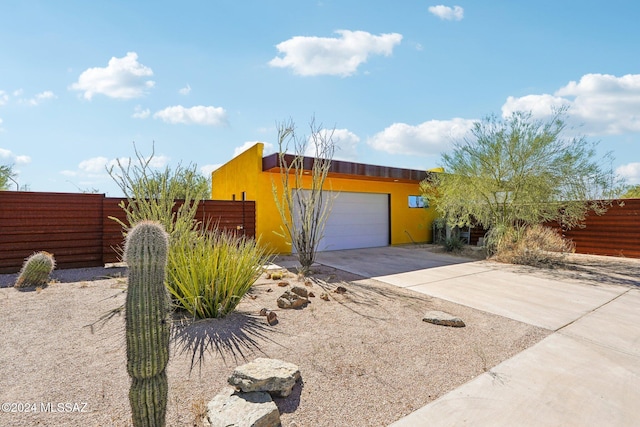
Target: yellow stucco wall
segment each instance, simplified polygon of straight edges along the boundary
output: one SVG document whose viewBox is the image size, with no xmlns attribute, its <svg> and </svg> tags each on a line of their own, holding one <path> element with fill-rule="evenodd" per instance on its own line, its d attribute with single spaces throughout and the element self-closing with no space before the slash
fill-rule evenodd
<svg viewBox="0 0 640 427">
<path fill-rule="evenodd" d="M 263 144 L 258 143 L 216 170 L 212 174 L 212 198 L 216 200 L 233 200 L 241 200 L 243 191 L 247 200 L 256 200 L 256 232 L 263 243 L 276 253 L 291 253 L 291 247 L 288 240 L 277 234 L 281 232 L 282 223 L 273 196 L 272 183 L 276 184 L 278 191 L 281 192 L 280 173 L 268 173 L 262 171 Z M 336 178 L 328 178 L 324 189 L 334 191 L 390 194 L 390 206 L 391 214 L 390 221 L 392 245 L 416 242 L 429 242 L 431 238 L 431 224 L 435 216 L 434 209 L 408 208 L 408 195 L 419 195 L 420 191 L 417 183 L 400 183 L 394 182 Z"/>
</svg>

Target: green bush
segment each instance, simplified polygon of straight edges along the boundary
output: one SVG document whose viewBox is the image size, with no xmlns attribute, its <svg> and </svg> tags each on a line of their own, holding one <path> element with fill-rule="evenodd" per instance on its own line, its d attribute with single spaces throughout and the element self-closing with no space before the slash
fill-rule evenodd
<svg viewBox="0 0 640 427">
<path fill-rule="evenodd" d="M 181 309 L 198 318 L 212 318 L 221 317 L 233 311 L 260 273 L 269 256 L 254 240 L 234 237 L 217 231 L 211 232 L 203 230 L 211 224 L 204 224 L 196 218 L 199 202 L 208 192 L 208 185 L 196 171 L 195 165 L 184 168 L 179 165 L 175 170 L 165 169 L 164 173 L 152 170 L 153 153 L 148 157 L 143 155 L 136 149 L 137 162 L 117 162 L 117 167 L 111 167 L 108 172 L 128 199 L 119 204 L 126 213 L 127 222 L 111 217 L 123 226 L 125 233 L 141 221 L 157 221 L 164 227 L 169 236 L 167 275 L 167 286 L 177 309 Z M 176 205 L 176 199 L 183 199 L 182 203 Z"/>
<path fill-rule="evenodd" d="M 453 237 L 446 238 L 443 244 L 444 249 L 448 252 L 459 252 L 463 250 L 466 241 L 457 236 L 451 236 Z"/>
<path fill-rule="evenodd" d="M 254 239 L 238 238 L 219 231 L 211 232 L 195 232 L 173 240 L 169 253 L 168 278 L 168 287 L 178 308 L 186 311 L 191 315 L 198 318 L 214 318 L 223 317 L 232 312 L 263 270 L 263 267 L 269 259 L 269 254 Z"/>
</svg>

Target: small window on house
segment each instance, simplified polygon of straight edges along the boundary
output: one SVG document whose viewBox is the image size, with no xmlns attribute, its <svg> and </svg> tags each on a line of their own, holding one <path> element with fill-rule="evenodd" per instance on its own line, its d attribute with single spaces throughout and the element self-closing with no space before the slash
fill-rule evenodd
<svg viewBox="0 0 640 427">
<path fill-rule="evenodd" d="M 421 196 L 412 195 L 408 196 L 408 204 L 409 208 L 423 208 L 428 207 L 428 204 L 425 204 L 425 199 Z"/>
</svg>

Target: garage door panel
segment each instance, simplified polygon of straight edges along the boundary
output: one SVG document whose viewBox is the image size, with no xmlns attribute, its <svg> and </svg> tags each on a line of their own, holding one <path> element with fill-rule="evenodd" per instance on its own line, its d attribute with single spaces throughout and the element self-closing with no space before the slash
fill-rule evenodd
<svg viewBox="0 0 640 427">
<path fill-rule="evenodd" d="M 345 224 L 366 222 L 373 223 L 386 224 L 388 214 L 377 212 L 371 210 L 357 211 L 337 213 L 332 211 L 328 219 L 328 223 L 335 224 Z"/>
<path fill-rule="evenodd" d="M 389 203 L 387 194 L 338 192 L 330 194 L 325 200 L 331 199 L 332 207 L 324 229 L 324 236 L 319 245 L 319 251 L 385 246 L 389 245 Z"/>
</svg>

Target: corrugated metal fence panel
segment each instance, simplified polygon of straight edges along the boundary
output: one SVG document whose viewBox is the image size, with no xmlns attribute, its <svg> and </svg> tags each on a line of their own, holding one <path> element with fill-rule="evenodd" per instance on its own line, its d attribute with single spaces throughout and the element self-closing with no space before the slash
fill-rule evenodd
<svg viewBox="0 0 640 427">
<path fill-rule="evenodd" d="M 60 268 L 92 267 L 119 261 L 124 241 L 121 225 L 108 217 L 117 217 L 126 223 L 126 216 L 120 205 L 123 199 L 115 198 L 106 198 L 101 194 L 44 193 L 0 191 L 0 273 L 11 273 L 19 271 L 24 259 L 33 252 L 43 250 L 53 253 Z M 206 223 L 213 224 L 226 231 L 232 231 L 237 235 L 255 238 L 255 201 L 221 201 L 207 200 L 202 202 L 198 210 L 197 219 Z"/>
<path fill-rule="evenodd" d="M 124 245 L 123 229 L 121 225 L 109 217 L 115 217 L 126 223 L 126 214 L 119 204 L 127 199 L 118 198 L 105 198 L 103 202 L 103 263 L 113 263 L 121 261 L 121 257 Z"/>
<path fill-rule="evenodd" d="M 626 200 L 615 201 L 605 214 L 601 215 L 590 213 L 586 218 L 583 228 L 575 228 L 564 232 L 563 235 L 574 242 L 576 253 L 586 254 L 640 258 L 640 199 L 624 199 Z M 476 243 L 478 238 L 487 231 L 479 227 L 472 228 L 472 244 Z M 548 223 L 544 225 L 557 228 L 560 233 L 560 227 L 555 223 Z"/>
<path fill-rule="evenodd" d="M 470 230 L 470 245 L 477 245 L 480 239 L 480 238 L 484 238 L 486 232 L 483 228 L 477 227 L 472 227 Z"/>
<path fill-rule="evenodd" d="M 254 238 L 256 234 L 255 223 L 255 201 L 228 201 L 206 200 L 201 205 L 199 210 L 198 219 L 210 227 L 216 227 L 227 232 L 232 232 L 237 235 Z"/>
<path fill-rule="evenodd" d="M 587 216 L 584 228 L 577 228 L 567 231 L 563 234 L 575 243 L 577 253 L 640 258 L 640 199 L 628 199 L 614 202 L 605 214 L 600 216 L 593 214 Z"/>
<path fill-rule="evenodd" d="M 18 271 L 26 257 L 37 251 L 46 251 L 53 253 L 59 268 L 70 268 L 102 265 L 102 201 L 104 196 L 100 194 L 79 194 L 0 191 L 0 273 L 5 273 Z"/>
<path fill-rule="evenodd" d="M 210 229 L 217 227 L 225 231 L 251 238 L 255 238 L 255 201 L 229 201 L 205 200 L 201 201 L 195 218 L 205 224 L 209 224 Z M 121 255 L 124 244 L 122 226 L 108 217 L 115 217 L 126 223 L 126 216 L 120 205 L 127 199 L 113 198 L 105 198 L 103 211 L 104 215 L 103 249 L 104 253 L 104 263 L 111 263 L 121 261 Z M 177 211 L 182 202 L 178 201 L 173 211 Z"/>
</svg>

